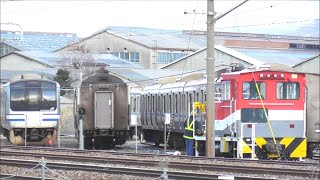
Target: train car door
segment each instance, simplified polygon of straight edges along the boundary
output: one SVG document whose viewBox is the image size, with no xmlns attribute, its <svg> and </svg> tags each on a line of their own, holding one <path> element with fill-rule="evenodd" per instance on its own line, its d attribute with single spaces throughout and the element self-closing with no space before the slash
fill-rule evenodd
<svg viewBox="0 0 320 180">
<path fill-rule="evenodd" d="M 96 91 L 95 94 L 95 110 L 94 115 L 95 121 L 95 128 L 98 129 L 112 129 L 114 126 L 114 108 L 113 104 L 114 104 L 113 92 L 109 91 Z"/>
</svg>

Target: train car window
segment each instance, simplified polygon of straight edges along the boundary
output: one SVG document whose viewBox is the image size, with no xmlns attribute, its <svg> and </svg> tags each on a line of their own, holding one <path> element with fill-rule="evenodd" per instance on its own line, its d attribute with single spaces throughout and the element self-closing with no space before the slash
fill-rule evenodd
<svg viewBox="0 0 320 180">
<path fill-rule="evenodd" d="M 241 122 L 244 123 L 266 123 L 267 121 L 267 119 L 265 115 L 264 110 L 263 108 L 245 108 L 241 109 Z M 268 109 L 266 109 L 266 113 L 268 114 Z"/>
<path fill-rule="evenodd" d="M 172 98 L 170 94 L 169 96 L 169 104 L 168 108 L 169 106 L 168 113 L 171 113 L 172 107 Z"/>
<path fill-rule="evenodd" d="M 163 113 L 166 113 L 166 96 L 163 96 Z"/>
<path fill-rule="evenodd" d="M 137 112 L 140 112 L 140 102 L 139 104 L 140 100 L 140 97 L 137 97 Z"/>
<path fill-rule="evenodd" d="M 224 81 L 223 83 L 222 81 L 221 87 L 222 85 L 221 94 L 221 100 L 230 100 L 230 89 L 231 91 L 230 86 L 230 81 Z"/>
<path fill-rule="evenodd" d="M 216 83 L 215 86 L 215 99 L 217 100 L 221 100 L 222 99 L 221 96 L 222 98 L 222 94 L 221 91 L 222 91 L 221 87 L 221 83 Z"/>
<path fill-rule="evenodd" d="M 40 106 L 40 110 L 55 110 L 56 108 L 57 101 L 56 96 L 56 85 L 54 83 L 46 82 L 42 82 L 40 91 L 42 91 L 42 94 Z"/>
<path fill-rule="evenodd" d="M 151 108 L 150 110 L 151 106 L 151 103 L 150 96 L 147 96 L 147 112 L 150 112 Z"/>
<path fill-rule="evenodd" d="M 178 91 L 178 94 L 176 96 L 176 113 L 180 111 L 179 106 L 179 102 L 180 104 L 179 99 L 180 94 Z"/>
<path fill-rule="evenodd" d="M 160 95 L 158 95 L 157 102 L 157 107 L 160 107 L 158 108 L 157 109 L 157 113 L 162 112 L 160 111 L 161 105 L 161 101 L 160 97 L 161 99 Z"/>
<path fill-rule="evenodd" d="M 192 95 L 193 94 L 189 93 L 189 102 L 188 100 L 189 104 L 188 102 L 189 106 L 189 110 L 190 112 L 193 108 L 192 103 L 193 103 L 192 99 Z M 188 111 L 188 113 L 189 113 L 189 112 Z"/>
<path fill-rule="evenodd" d="M 50 110 L 54 110 L 57 108 L 56 87 L 55 83 L 48 82 L 34 81 L 28 81 L 26 82 L 20 82 L 11 84 L 10 90 L 11 92 L 10 98 L 11 104 L 11 109 L 14 111 L 33 111 Z"/>
<path fill-rule="evenodd" d="M 243 100 L 244 99 L 259 99 L 259 96 L 256 87 L 255 82 L 251 81 L 252 82 L 243 82 L 242 93 Z M 266 83 L 264 82 L 257 82 L 257 84 L 259 89 L 260 95 L 261 93 L 261 98 L 264 99 L 266 98 Z"/>
<path fill-rule="evenodd" d="M 152 112 L 154 112 L 155 100 L 155 96 L 152 96 Z"/>
<path fill-rule="evenodd" d="M 136 112 L 136 99 L 134 97 L 133 100 L 132 106 L 133 112 Z"/>
<path fill-rule="evenodd" d="M 181 113 L 185 113 L 185 95 L 186 94 L 182 93 L 181 98 Z"/>
<path fill-rule="evenodd" d="M 300 86 L 298 82 L 281 82 L 277 83 L 277 99 L 288 99 L 286 100 L 295 99 L 299 99 L 300 97 Z"/>
</svg>

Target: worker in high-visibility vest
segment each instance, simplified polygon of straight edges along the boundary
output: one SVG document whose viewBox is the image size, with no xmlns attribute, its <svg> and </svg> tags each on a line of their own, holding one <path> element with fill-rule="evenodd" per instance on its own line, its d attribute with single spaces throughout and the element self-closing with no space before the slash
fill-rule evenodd
<svg viewBox="0 0 320 180">
<path fill-rule="evenodd" d="M 195 118 L 196 114 L 196 112 L 192 111 L 189 117 L 185 120 L 184 127 L 185 128 L 184 133 L 185 142 L 186 146 L 186 152 L 188 156 L 194 156 L 194 146 L 195 142 L 194 137 L 194 127 L 196 127 L 195 131 L 196 130 L 198 129 L 198 123 L 197 123 Z"/>
</svg>

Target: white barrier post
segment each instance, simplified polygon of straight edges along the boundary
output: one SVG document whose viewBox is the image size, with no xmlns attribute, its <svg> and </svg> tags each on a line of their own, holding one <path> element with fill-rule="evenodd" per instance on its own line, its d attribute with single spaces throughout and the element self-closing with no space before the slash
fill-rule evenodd
<svg viewBox="0 0 320 180">
<path fill-rule="evenodd" d="M 26 114 L 25 117 L 25 145 L 26 147 L 27 139 L 27 118 L 28 118 Z"/>
<path fill-rule="evenodd" d="M 44 180 L 45 180 L 45 170 L 46 162 L 44 161 L 44 157 L 42 157 L 41 160 L 41 179 Z"/>
<path fill-rule="evenodd" d="M 137 152 L 137 138 L 138 140 L 137 135 L 137 126 L 138 122 L 137 119 L 137 115 L 131 115 L 131 123 L 129 124 L 134 125 L 135 125 L 135 144 L 136 154 Z"/>
<path fill-rule="evenodd" d="M 166 128 L 167 124 L 170 124 L 170 115 L 168 112 L 166 115 L 165 113 L 165 118 L 164 127 L 165 125 L 164 130 L 164 151 L 166 152 L 167 143 L 166 136 Z"/>
</svg>

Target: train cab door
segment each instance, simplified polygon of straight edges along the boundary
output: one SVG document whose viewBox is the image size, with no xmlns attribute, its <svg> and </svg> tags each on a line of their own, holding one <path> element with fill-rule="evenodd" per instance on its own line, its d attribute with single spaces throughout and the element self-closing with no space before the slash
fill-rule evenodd
<svg viewBox="0 0 320 180">
<path fill-rule="evenodd" d="M 41 112 L 47 112 L 47 108 L 46 111 L 39 111 L 41 108 L 40 103 L 42 94 L 40 88 L 38 88 L 39 86 L 39 82 L 34 82 L 30 81 L 26 86 L 25 97 L 28 101 L 28 108 L 25 114 L 25 125 L 29 127 L 40 127 L 46 123 L 45 121 L 46 120 L 42 118 L 42 114 L 46 114 Z M 30 87 L 32 88 L 27 88 Z M 39 120 L 42 119 L 44 120 Z"/>
<path fill-rule="evenodd" d="M 94 115 L 95 121 L 95 128 L 98 129 L 112 129 L 114 126 L 114 99 L 113 92 L 109 91 L 96 91 L 95 94 L 95 110 Z"/>
</svg>

